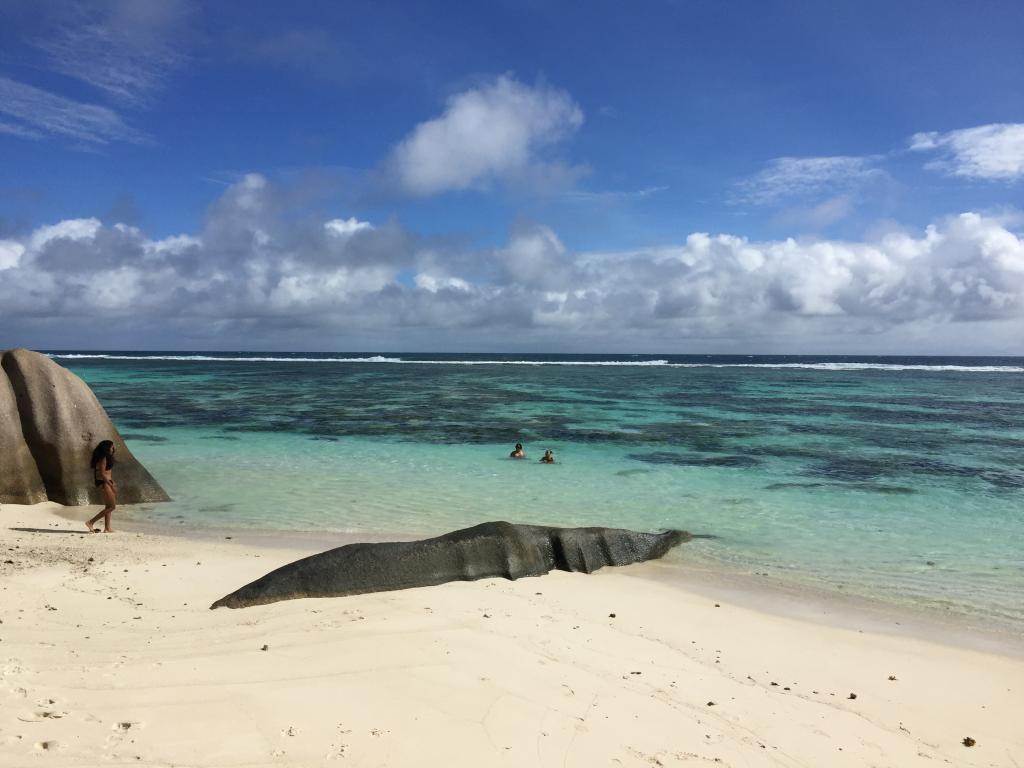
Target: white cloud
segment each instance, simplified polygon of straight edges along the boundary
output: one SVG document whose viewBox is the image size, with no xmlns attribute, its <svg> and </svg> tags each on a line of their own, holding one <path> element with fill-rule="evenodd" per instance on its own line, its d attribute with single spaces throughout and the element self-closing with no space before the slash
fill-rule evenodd
<svg viewBox="0 0 1024 768">
<path fill-rule="evenodd" d="M 75 101 L 23 83 L 0 76 L 0 113 L 19 121 L 6 131 L 27 138 L 41 138 L 46 134 L 62 136 L 93 144 L 104 144 L 114 141 L 141 143 L 147 141 L 147 136 L 125 124 L 119 115 L 112 110 L 102 106 Z"/>
<path fill-rule="evenodd" d="M 462 92 L 450 98 L 443 115 L 420 124 L 392 150 L 387 166 L 388 173 L 403 192 L 417 196 L 427 196 L 447 191 L 486 186 L 496 180 L 507 179 L 544 172 L 546 164 L 537 157 L 540 150 L 565 138 L 582 126 L 583 112 L 566 92 L 542 85 L 531 87 L 503 75 L 490 84 Z"/>
<path fill-rule="evenodd" d="M 415 276 L 414 281 L 416 287 L 432 293 L 447 289 L 467 292 L 473 290 L 473 287 L 466 281 L 460 278 L 454 277 L 437 277 L 427 272 L 421 272 Z"/>
<path fill-rule="evenodd" d="M 513 233 L 508 246 L 497 251 L 496 255 L 502 269 L 502 283 L 531 289 L 558 290 L 570 287 L 574 281 L 573 263 L 572 256 L 553 230 L 547 227 L 539 226 L 520 226 Z"/>
<path fill-rule="evenodd" d="M 53 225 L 42 226 L 36 229 L 29 239 L 29 247 L 36 252 L 40 250 L 53 240 L 90 240 L 94 238 L 102 226 L 100 221 L 94 217 L 87 219 L 78 219 L 64 220 Z"/>
<path fill-rule="evenodd" d="M 94 87 L 104 97 L 132 107 L 147 106 L 169 77 L 186 59 L 187 20 L 192 10 L 187 0 L 106 0 L 101 3 L 68 2 L 47 8 L 47 33 L 25 41 L 44 54 L 41 67 Z M 72 99 L 38 87 L 0 76 L 0 114 L 8 118 L 0 122 L 0 133 L 32 140 L 59 137 L 79 142 L 82 147 L 116 142 L 147 143 L 150 137 L 127 124 L 117 111 L 102 105 Z"/>
<path fill-rule="evenodd" d="M 4 122 L 0 122 L 0 133 L 31 139 L 41 139 L 45 136 L 38 131 L 23 125 L 18 125 Z"/>
<path fill-rule="evenodd" d="M 9 269 L 17 266 L 23 253 L 25 252 L 25 246 L 18 242 L 11 240 L 0 240 L 0 270 Z"/>
<path fill-rule="evenodd" d="M 828 156 L 824 157 L 780 157 L 769 161 L 764 169 L 737 185 L 736 201 L 764 205 L 772 205 L 787 199 L 858 188 L 868 182 L 886 177 L 885 172 L 877 167 L 879 158 L 875 156 Z"/>
<path fill-rule="evenodd" d="M 1011 124 L 992 124 L 951 131 L 946 133 L 928 132 L 914 134 L 910 140 L 910 149 L 916 151 L 934 151 L 940 153 L 940 158 L 928 164 L 928 167 L 962 177 L 976 179 L 1013 181 L 1024 177 L 1024 123 Z"/>
<path fill-rule="evenodd" d="M 145 103 L 162 87 L 168 75 L 184 62 L 182 35 L 190 11 L 187 3 L 179 0 L 111 0 L 103 3 L 88 5 L 77 3 L 65 6 L 58 22 L 48 35 L 31 42 L 46 55 L 50 69 L 94 87 L 122 102 L 133 104 Z"/>
<path fill-rule="evenodd" d="M 344 238 L 361 231 L 371 230 L 374 228 L 369 222 L 361 221 L 353 217 L 346 219 L 333 219 L 324 223 L 324 229 L 336 236 Z"/>
<path fill-rule="evenodd" d="M 184 253 L 191 249 L 199 248 L 202 244 L 202 240 L 196 237 L 187 235 L 178 235 L 159 240 L 146 242 L 146 250 L 149 254 L 157 256 L 170 255 L 179 255 Z"/>
<path fill-rule="evenodd" d="M 616 252 L 575 252 L 547 226 L 520 224 L 501 248 L 468 250 L 448 241 L 419 238 L 390 221 L 373 227 L 346 217 L 310 220 L 281 205 L 288 197 L 262 176 L 250 175 L 233 185 L 211 208 L 202 231 L 154 241 L 134 226 L 104 226 L 94 219 L 66 220 L 0 243 L 0 347 L 27 343 L 51 347 L 96 346 L 91 330 L 101 320 L 108 341 L 122 346 L 175 348 L 204 337 L 212 347 L 335 346 L 368 338 L 389 340 L 392 349 L 421 338 L 420 347 L 448 348 L 457 343 L 481 349 L 512 346 L 648 350 L 765 348 L 799 351 L 819 338 L 830 341 L 817 351 L 877 351 L 882 338 L 912 340 L 902 351 L 1020 353 L 1024 308 L 1024 219 L 998 218 L 970 212 L 942 220 L 920 232 L 892 231 L 860 243 L 818 238 L 757 241 L 730 234 L 693 233 L 678 245 Z M 350 234 L 339 237 L 328 224 L 339 221 Z"/>
</svg>

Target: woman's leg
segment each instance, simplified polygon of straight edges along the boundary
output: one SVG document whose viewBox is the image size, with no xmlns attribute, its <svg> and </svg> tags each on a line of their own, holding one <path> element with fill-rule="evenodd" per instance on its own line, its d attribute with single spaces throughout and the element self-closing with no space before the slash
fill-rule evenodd
<svg viewBox="0 0 1024 768">
<path fill-rule="evenodd" d="M 99 512 L 93 517 L 88 520 L 85 524 L 90 533 L 94 533 L 98 532 L 93 526 L 100 518 L 104 516 L 105 509 Z"/>
<path fill-rule="evenodd" d="M 103 493 L 106 506 L 101 513 L 104 518 L 104 533 L 114 532 L 111 526 L 111 516 L 116 507 L 116 494 L 112 482 L 108 482 L 103 485 Z"/>
<path fill-rule="evenodd" d="M 102 490 L 105 504 L 104 508 L 86 523 L 86 526 L 90 532 L 96 532 L 92 527 L 100 518 L 104 518 L 104 532 L 113 532 L 111 525 L 111 517 L 112 513 L 116 508 L 116 495 L 110 483 L 103 483 Z"/>
</svg>

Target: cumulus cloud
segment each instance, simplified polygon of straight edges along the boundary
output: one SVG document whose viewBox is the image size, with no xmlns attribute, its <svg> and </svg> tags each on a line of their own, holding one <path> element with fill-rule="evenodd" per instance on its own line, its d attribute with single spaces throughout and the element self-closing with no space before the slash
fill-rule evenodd
<svg viewBox="0 0 1024 768">
<path fill-rule="evenodd" d="M 910 149 L 916 151 L 939 152 L 939 158 L 929 163 L 927 167 L 961 177 L 976 179 L 1013 181 L 1024 178 L 1024 123 L 1005 124 L 984 125 L 942 133 L 936 132 L 924 132 L 913 135 L 910 140 Z"/>
<path fill-rule="evenodd" d="M 0 240 L 0 271 L 16 267 L 19 263 L 22 255 L 25 251 L 25 246 L 18 242 L 9 240 Z"/>
<path fill-rule="evenodd" d="M 583 124 L 583 111 L 565 91 L 542 85 L 532 87 L 502 75 L 489 84 L 461 92 L 450 98 L 443 114 L 420 124 L 392 150 L 386 165 L 386 173 L 402 192 L 415 196 L 428 196 L 448 191 L 484 187 L 496 181 L 527 177 L 573 176 L 573 169 L 563 163 L 545 162 L 540 156 L 542 150 L 574 133 Z"/>
<path fill-rule="evenodd" d="M 500 266 L 500 281 L 503 285 L 550 291 L 565 290 L 573 287 L 577 277 L 572 255 L 551 228 L 539 225 L 520 225 L 514 229 L 508 245 L 496 252 L 497 261 Z"/>
<path fill-rule="evenodd" d="M 628 251 L 576 252 L 547 227 L 526 223 L 516 226 L 502 247 L 472 250 L 414 235 L 393 221 L 371 223 L 345 216 L 315 220 L 294 215 L 279 187 L 253 173 L 236 182 L 212 207 L 200 232 L 155 240 L 136 227 L 88 219 L 66 220 L 0 242 L 0 346 L 98 347 L 115 342 L 129 347 L 288 348 L 428 347 L 438 350 L 455 346 L 659 350 L 686 350 L 700 344 L 728 350 L 751 339 L 785 341 L 793 350 L 808 339 L 832 338 L 832 349 L 875 349 L 880 333 L 924 340 L 940 353 L 947 338 L 963 338 L 960 350 L 1020 351 L 1020 329 L 1024 320 L 1024 242 L 1020 221 L 969 212 L 939 221 L 921 232 L 893 231 L 862 243 L 823 239 L 756 241 L 732 234 L 693 233 L 678 245 Z"/>
<path fill-rule="evenodd" d="M 838 190 L 850 190 L 885 176 L 885 172 L 878 167 L 879 156 L 827 156 L 823 157 L 782 157 L 773 159 L 758 173 L 742 181 L 737 185 L 735 201 L 764 205 L 773 205 L 790 198 L 805 197 Z"/>
<path fill-rule="evenodd" d="M 324 228 L 331 233 L 339 237 L 346 238 L 360 231 L 372 230 L 373 226 L 368 222 L 360 221 L 353 217 L 346 219 L 333 219 L 325 222 Z"/>
</svg>

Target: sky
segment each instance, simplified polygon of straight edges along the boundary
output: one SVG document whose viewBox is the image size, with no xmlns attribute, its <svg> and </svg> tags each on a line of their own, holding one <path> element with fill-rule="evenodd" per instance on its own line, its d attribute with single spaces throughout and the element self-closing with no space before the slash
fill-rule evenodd
<svg viewBox="0 0 1024 768">
<path fill-rule="evenodd" d="M 428 351 L 1024 355 L 1024 5 L 1019 2 L 857 2 L 642 0 L 635 2 L 331 2 L 201 3 L 188 0 L 0 0 L 0 348 L 336 351 Z"/>
</svg>

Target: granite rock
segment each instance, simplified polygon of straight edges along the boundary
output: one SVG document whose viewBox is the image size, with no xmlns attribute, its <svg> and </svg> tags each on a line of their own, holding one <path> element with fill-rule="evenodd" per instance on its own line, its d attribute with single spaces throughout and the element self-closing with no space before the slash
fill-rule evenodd
<svg viewBox="0 0 1024 768">
<path fill-rule="evenodd" d="M 343 596 L 436 585 L 451 581 L 501 577 L 514 580 L 526 576 L 538 576 L 556 570 L 590 573 L 602 567 L 625 565 L 662 557 L 669 549 L 691 538 L 689 533 L 674 530 L 661 533 L 648 533 L 606 528 L 561 528 L 496 522 L 485 523 L 433 538 L 408 542 L 354 543 L 292 562 L 275 570 L 213 603 L 211 607 L 239 608 L 298 598 Z"/>
<path fill-rule="evenodd" d="M 118 486 L 118 503 L 128 504 L 169 500 L 169 496 L 130 452 L 97 398 L 85 382 L 43 354 L 22 349 L 0 352 L 0 503 L 35 503 L 46 499 L 67 505 L 103 504 L 100 489 L 95 487 L 89 462 L 93 448 L 102 440 L 111 439 L 117 448 L 114 476 Z"/>
<path fill-rule="evenodd" d="M 47 494 L 33 457 L 23 435 L 20 416 L 13 388 L 7 376 L 0 371 L 0 502 L 23 504 L 34 504 L 47 500 Z"/>
</svg>

